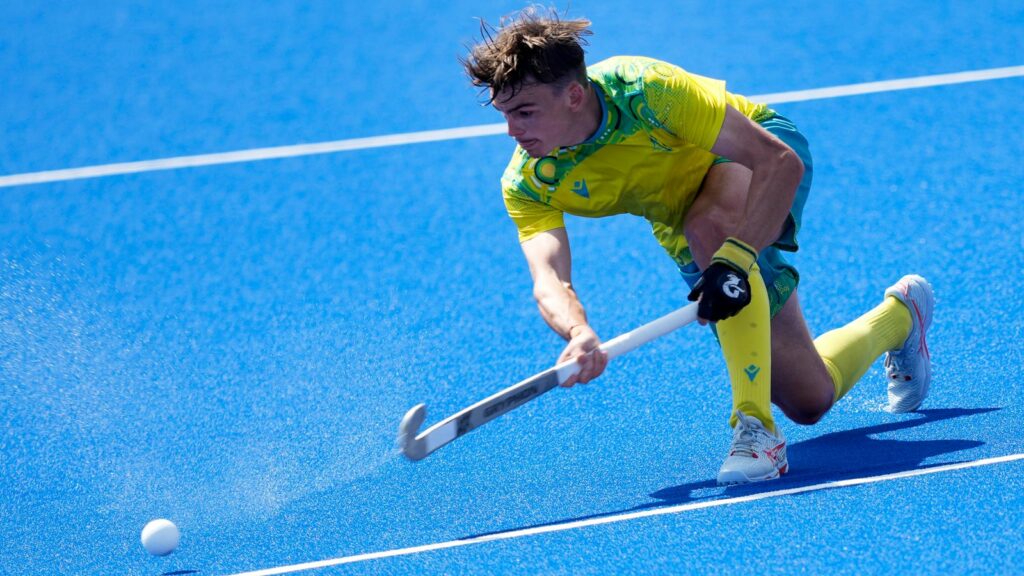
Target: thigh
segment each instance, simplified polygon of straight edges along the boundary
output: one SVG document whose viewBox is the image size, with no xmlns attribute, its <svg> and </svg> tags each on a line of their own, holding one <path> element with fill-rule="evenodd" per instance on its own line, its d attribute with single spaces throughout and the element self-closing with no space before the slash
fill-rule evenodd
<svg viewBox="0 0 1024 576">
<path fill-rule="evenodd" d="M 772 401 L 793 421 L 803 424 L 812 424 L 820 419 L 831 407 L 834 395 L 834 387 L 830 376 L 816 349 L 802 313 L 798 296 L 795 291 L 772 321 Z"/>
</svg>

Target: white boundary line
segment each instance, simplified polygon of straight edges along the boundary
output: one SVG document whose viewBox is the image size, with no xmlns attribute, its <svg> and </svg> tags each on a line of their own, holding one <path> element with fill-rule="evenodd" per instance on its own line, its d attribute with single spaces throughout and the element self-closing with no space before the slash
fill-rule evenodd
<svg viewBox="0 0 1024 576">
<path fill-rule="evenodd" d="M 425 131 L 307 144 L 273 147 L 141 161 L 110 164 L 0 176 L 0 188 L 43 183 L 75 180 L 136 173 L 286 158 L 421 143 L 462 139 L 503 134 L 505 130 L 504 122 L 458 128 Z M 924 76 L 884 81 L 845 85 L 823 88 L 750 96 L 752 100 L 773 104 L 823 99 L 1009 78 L 1024 76 L 1024 65 L 956 73 Z"/>
<path fill-rule="evenodd" d="M 241 573 L 234 576 L 271 576 L 359 562 L 401 556 L 502 540 L 506 540 L 541 534 L 564 531 L 643 518 L 681 513 L 689 511 L 744 503 L 823 490 L 864 485 L 874 483 L 1023 460 L 1024 453 L 1004 456 L 869 477 L 844 480 L 729 498 L 697 502 L 630 513 L 512 531 L 419 546 L 351 556 Z"/>
<path fill-rule="evenodd" d="M 826 88 L 795 91 L 761 95 L 751 98 L 771 104 L 794 102 L 904 90 L 1001 79 L 1024 76 L 1024 65 L 1010 67 L 925 76 L 893 80 L 844 85 Z"/>
</svg>

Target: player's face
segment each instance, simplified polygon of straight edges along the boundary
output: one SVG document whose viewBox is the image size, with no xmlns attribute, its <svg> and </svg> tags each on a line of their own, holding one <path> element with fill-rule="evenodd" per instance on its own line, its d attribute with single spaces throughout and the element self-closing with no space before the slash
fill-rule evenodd
<svg viewBox="0 0 1024 576">
<path fill-rule="evenodd" d="M 559 88 L 549 84 L 531 83 L 524 86 L 512 96 L 510 89 L 503 90 L 494 100 L 493 105 L 504 117 L 507 124 L 507 133 L 533 158 L 542 157 L 556 148 L 576 144 L 570 141 L 572 129 L 572 104 L 569 96 L 570 88 Z"/>
</svg>

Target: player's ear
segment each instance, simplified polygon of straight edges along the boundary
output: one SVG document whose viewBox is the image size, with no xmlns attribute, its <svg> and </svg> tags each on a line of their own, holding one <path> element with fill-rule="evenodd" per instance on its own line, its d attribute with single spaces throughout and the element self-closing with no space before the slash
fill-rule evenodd
<svg viewBox="0 0 1024 576">
<path fill-rule="evenodd" d="M 573 111 L 577 111 L 582 108 L 585 100 L 585 91 L 580 83 L 574 80 L 568 84 L 565 90 L 569 105 Z"/>
</svg>

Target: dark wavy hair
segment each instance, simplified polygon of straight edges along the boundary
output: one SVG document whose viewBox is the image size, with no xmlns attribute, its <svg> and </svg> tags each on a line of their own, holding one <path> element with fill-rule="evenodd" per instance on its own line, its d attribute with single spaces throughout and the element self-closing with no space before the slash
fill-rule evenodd
<svg viewBox="0 0 1024 576">
<path fill-rule="evenodd" d="M 584 37 L 592 34 L 589 19 L 562 19 L 554 9 L 530 6 L 515 14 L 501 18 L 498 29 L 481 19 L 481 41 L 470 48 L 469 54 L 460 60 L 473 85 L 490 92 L 486 103 L 491 103 L 498 94 L 509 88 L 511 98 L 528 83 L 554 84 L 561 89 L 574 79 L 584 85 L 587 80 L 583 46 L 587 44 Z"/>
</svg>

